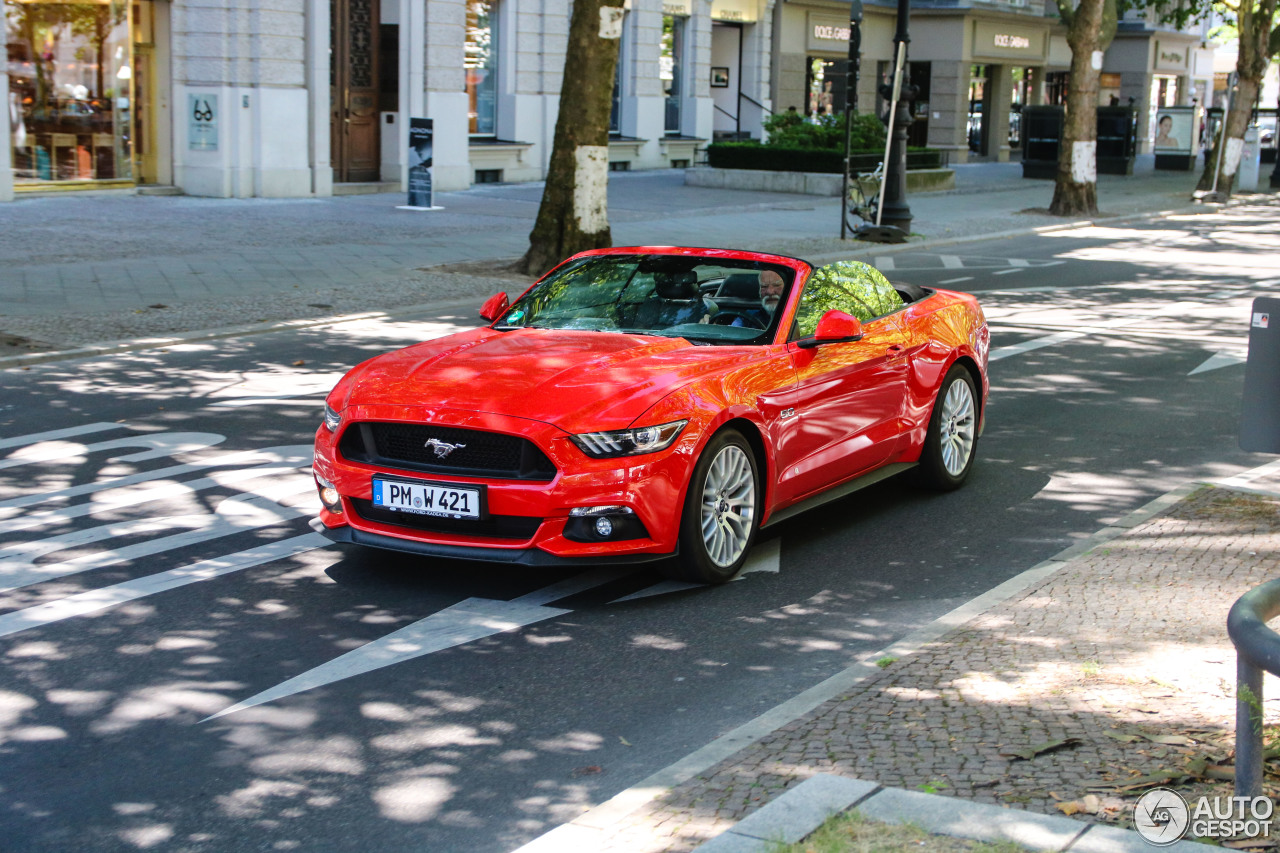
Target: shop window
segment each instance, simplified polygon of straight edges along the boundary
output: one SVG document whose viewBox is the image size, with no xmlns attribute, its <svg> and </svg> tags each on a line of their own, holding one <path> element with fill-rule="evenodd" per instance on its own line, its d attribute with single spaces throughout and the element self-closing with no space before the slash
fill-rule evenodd
<svg viewBox="0 0 1280 853">
<path fill-rule="evenodd" d="M 135 124 L 135 88 L 152 88 L 150 75 L 135 74 L 134 52 L 128 6 L 123 2 L 79 3 L 5 0 L 3 7 L 6 22 L 10 131 L 15 186 L 51 181 L 83 181 L 133 179 L 134 141 L 140 136 Z"/>
<path fill-rule="evenodd" d="M 825 116 L 842 115 L 846 100 L 848 59 L 826 59 L 818 57 L 809 57 L 807 62 L 806 99 L 806 115 L 815 120 Z"/>
<path fill-rule="evenodd" d="M 1050 72 L 1045 75 L 1045 104 L 1052 106 L 1065 106 L 1066 102 L 1070 76 L 1070 72 Z"/>
<path fill-rule="evenodd" d="M 1009 117 L 1009 144 L 1011 148 L 1017 149 L 1021 147 L 1021 133 L 1023 108 L 1031 103 L 1036 83 L 1035 75 L 1037 71 L 1031 67 L 1011 69 L 1012 90 Z"/>
<path fill-rule="evenodd" d="M 681 102 L 684 72 L 683 63 L 685 33 L 688 18 L 673 16 L 664 16 L 659 61 L 659 72 L 665 96 L 665 117 L 664 130 L 669 135 L 678 135 L 681 130 Z"/>
<path fill-rule="evenodd" d="M 466 74 L 466 90 L 468 97 L 469 131 L 472 135 L 496 136 L 496 90 L 497 84 L 498 42 L 496 4 L 487 0 L 467 0 L 466 12 L 464 67 Z"/>
<path fill-rule="evenodd" d="M 1100 73 L 1098 106 L 1119 106 L 1122 77 L 1120 73 Z"/>
<path fill-rule="evenodd" d="M 988 152 L 988 129 L 987 112 L 988 106 L 986 96 L 988 89 L 989 65 L 973 64 L 970 71 L 969 96 L 967 128 L 967 139 L 969 151 L 985 156 Z"/>
</svg>

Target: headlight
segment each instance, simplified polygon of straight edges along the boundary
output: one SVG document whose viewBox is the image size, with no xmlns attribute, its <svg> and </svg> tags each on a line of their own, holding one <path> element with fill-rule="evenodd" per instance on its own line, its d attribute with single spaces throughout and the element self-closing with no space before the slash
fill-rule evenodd
<svg viewBox="0 0 1280 853">
<path fill-rule="evenodd" d="M 324 410 L 323 421 L 325 426 L 328 431 L 333 432 L 337 429 L 341 422 L 341 413 L 335 410 L 326 403 Z"/>
<path fill-rule="evenodd" d="M 651 453 L 665 449 L 673 443 L 687 424 L 687 419 L 661 425 L 608 432 L 597 432 L 571 436 L 572 440 L 584 453 L 594 458 L 611 458 Z"/>
</svg>

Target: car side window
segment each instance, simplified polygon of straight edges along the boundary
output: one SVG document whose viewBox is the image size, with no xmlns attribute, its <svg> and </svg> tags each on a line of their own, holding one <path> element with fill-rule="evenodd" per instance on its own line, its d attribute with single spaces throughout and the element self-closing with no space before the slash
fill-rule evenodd
<svg viewBox="0 0 1280 853">
<path fill-rule="evenodd" d="M 905 304 L 900 296 L 883 274 L 868 264 L 858 261 L 840 261 L 819 268 L 810 275 L 799 300 L 796 317 L 796 338 L 812 336 L 819 320 L 827 311 L 838 310 L 856 317 L 864 323 L 898 310 Z"/>
</svg>

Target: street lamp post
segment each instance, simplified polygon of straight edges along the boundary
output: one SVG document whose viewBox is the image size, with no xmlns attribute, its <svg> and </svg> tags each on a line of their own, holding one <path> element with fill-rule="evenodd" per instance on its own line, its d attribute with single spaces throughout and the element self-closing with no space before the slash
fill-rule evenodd
<svg viewBox="0 0 1280 853">
<path fill-rule="evenodd" d="M 896 227 L 909 234 L 912 214 L 906 199 L 906 161 L 908 128 L 912 121 L 912 108 L 918 89 L 910 84 L 902 86 L 892 125 L 886 130 L 891 136 L 890 152 L 885 167 L 886 174 L 881 224 Z M 909 0 L 897 0 L 897 29 L 894 36 L 895 56 L 902 55 L 904 74 L 907 66 L 905 48 L 900 52 L 899 45 L 909 45 Z M 892 86 L 881 86 L 881 93 L 888 98 L 893 98 Z"/>
</svg>

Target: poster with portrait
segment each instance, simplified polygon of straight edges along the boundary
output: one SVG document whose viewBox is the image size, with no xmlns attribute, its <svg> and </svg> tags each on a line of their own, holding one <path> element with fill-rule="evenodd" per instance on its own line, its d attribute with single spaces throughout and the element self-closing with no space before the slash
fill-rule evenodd
<svg viewBox="0 0 1280 853">
<path fill-rule="evenodd" d="M 1155 112 L 1155 122 L 1153 144 L 1153 150 L 1158 154 L 1182 154 L 1189 155 L 1195 153 L 1195 146 L 1198 140 L 1198 129 L 1195 122 L 1195 106 L 1184 107 L 1158 107 Z"/>
</svg>

